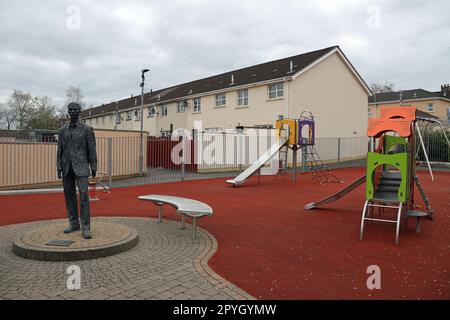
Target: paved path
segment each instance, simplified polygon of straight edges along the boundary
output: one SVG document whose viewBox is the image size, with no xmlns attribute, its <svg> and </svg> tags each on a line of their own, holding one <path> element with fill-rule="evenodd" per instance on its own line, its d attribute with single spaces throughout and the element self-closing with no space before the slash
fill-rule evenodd
<svg viewBox="0 0 450 320">
<path fill-rule="evenodd" d="M 253 299 L 250 295 L 216 274 L 208 267 L 207 262 L 217 248 L 217 241 L 207 232 L 199 228 L 196 241 L 192 239 L 192 231 L 189 224 L 183 231 L 179 222 L 165 220 L 162 224 L 151 218 L 95 218 L 100 221 L 126 224 L 139 231 L 139 244 L 129 251 L 109 257 L 91 260 L 68 262 L 49 262 L 24 259 L 17 256 L 11 251 L 11 241 L 31 227 L 59 223 L 64 220 L 54 220 L 11 225 L 0 227 L 0 299 L 184 299 L 225 299 Z M 70 290 L 66 287 L 69 275 L 65 273 L 70 265 L 78 265 L 81 271 L 81 290 Z"/>
</svg>

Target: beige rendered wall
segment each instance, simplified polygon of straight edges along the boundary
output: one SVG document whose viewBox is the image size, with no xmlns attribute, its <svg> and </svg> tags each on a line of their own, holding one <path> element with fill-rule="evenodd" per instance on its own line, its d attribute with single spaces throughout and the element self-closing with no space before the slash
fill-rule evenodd
<svg viewBox="0 0 450 320">
<path fill-rule="evenodd" d="M 315 117 L 316 123 L 316 137 L 366 137 L 368 116 L 367 109 L 368 92 L 367 93 L 342 59 L 337 53 L 335 53 L 323 61 L 294 80 L 289 85 L 289 115 L 292 117 L 299 117 L 302 110 L 308 110 L 312 112 Z"/>
<path fill-rule="evenodd" d="M 210 128 L 219 128 L 222 130 L 234 128 L 239 125 L 244 126 L 264 125 L 269 124 L 274 125 L 278 114 L 283 114 L 284 99 L 268 100 L 267 85 L 261 85 L 254 87 L 248 88 L 248 106 L 238 106 L 237 99 L 237 91 L 234 90 L 226 92 L 226 106 L 215 107 L 215 95 L 210 95 L 201 97 L 201 113 L 194 113 L 192 107 L 188 111 L 188 117 L 187 126 L 192 129 L 195 121 L 203 121 L 203 129 Z"/>
</svg>

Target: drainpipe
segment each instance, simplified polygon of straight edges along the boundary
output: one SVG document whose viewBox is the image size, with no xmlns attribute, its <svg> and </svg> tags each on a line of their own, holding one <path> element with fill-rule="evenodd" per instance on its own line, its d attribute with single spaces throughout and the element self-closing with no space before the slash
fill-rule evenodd
<svg viewBox="0 0 450 320">
<path fill-rule="evenodd" d="M 285 102 L 286 106 L 286 110 L 287 114 L 286 117 L 289 118 L 289 110 L 290 112 L 289 107 L 289 82 L 285 77 L 286 89 Z"/>
</svg>

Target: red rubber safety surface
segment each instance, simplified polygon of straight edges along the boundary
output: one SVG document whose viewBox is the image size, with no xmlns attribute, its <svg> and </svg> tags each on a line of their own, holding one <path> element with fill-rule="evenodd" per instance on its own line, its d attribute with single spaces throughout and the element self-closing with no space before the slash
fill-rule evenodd
<svg viewBox="0 0 450 320">
<path fill-rule="evenodd" d="M 97 192 L 100 201 L 91 203 L 91 216 L 142 216 L 157 217 L 157 208 L 152 203 L 136 199 L 139 195 L 158 194 L 188 197 L 205 202 L 212 206 L 215 212 L 213 216 L 200 219 L 199 226 L 209 231 L 218 241 L 218 249 L 209 262 L 211 268 L 225 278 L 259 299 L 450 299 L 450 172 L 436 172 L 434 184 L 425 170 L 418 173 L 435 213 L 435 220 L 422 219 L 422 233 L 415 234 L 415 218 L 409 219 L 407 231 L 401 232 L 399 246 L 394 243 L 395 228 L 393 224 L 373 223 L 368 226 L 363 242 L 359 240 L 359 230 L 365 190 L 364 184 L 343 198 L 320 209 L 304 210 L 304 205 L 334 193 L 363 174 L 364 168 L 352 168 L 333 171 L 346 183 L 320 185 L 313 180 L 310 174 L 298 175 L 297 182 L 292 182 L 291 177 L 261 177 L 261 185 L 254 176 L 247 184 L 237 187 L 226 185 L 225 179 L 202 180 L 139 186 L 112 190 L 112 194 Z M 39 195 L 0 196 L 0 225 L 4 225 L 39 220 L 61 218 L 66 217 L 63 193 Z M 372 265 L 379 265 L 381 273 L 381 289 L 369 290 L 367 286 L 367 268 Z M 180 220 L 173 208 L 166 206 L 164 218 Z M 416 201 L 421 206 L 417 210 L 426 211 L 420 196 L 416 190 Z"/>
</svg>

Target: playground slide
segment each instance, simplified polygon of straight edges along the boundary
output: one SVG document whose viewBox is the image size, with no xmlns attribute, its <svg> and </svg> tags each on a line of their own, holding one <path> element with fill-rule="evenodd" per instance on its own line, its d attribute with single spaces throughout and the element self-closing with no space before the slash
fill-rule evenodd
<svg viewBox="0 0 450 320">
<path fill-rule="evenodd" d="M 305 209 L 312 209 L 317 207 L 318 206 L 330 203 L 335 201 L 339 199 L 348 193 L 352 191 L 357 187 L 362 184 L 366 181 L 366 176 L 365 174 L 359 178 L 346 187 L 331 196 L 328 197 L 313 203 L 310 203 L 304 206 Z"/>
<path fill-rule="evenodd" d="M 284 138 L 282 138 L 276 143 L 268 150 L 254 163 L 244 171 L 235 178 L 227 181 L 226 182 L 235 186 L 244 183 L 246 179 L 256 172 L 268 161 L 278 153 L 280 149 L 284 146 L 287 140 Z"/>
</svg>

